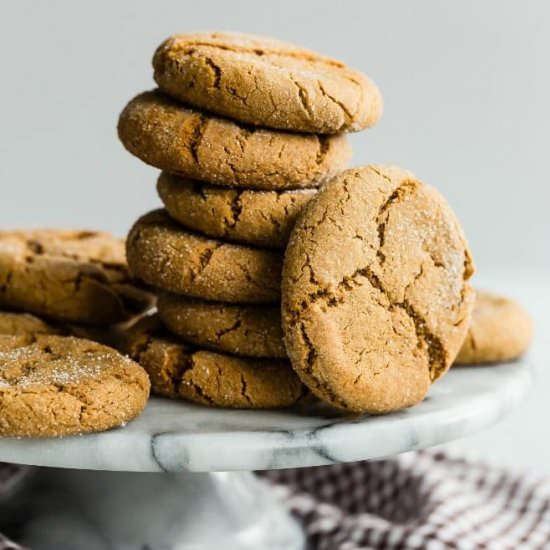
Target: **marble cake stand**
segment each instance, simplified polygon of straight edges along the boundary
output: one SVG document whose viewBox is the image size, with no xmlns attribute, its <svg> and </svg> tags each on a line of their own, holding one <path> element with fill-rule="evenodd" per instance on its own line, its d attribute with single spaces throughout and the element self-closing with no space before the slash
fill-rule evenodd
<svg viewBox="0 0 550 550">
<path fill-rule="evenodd" d="M 304 547 L 304 538 L 299 528 L 249 470 L 312 466 L 382 457 L 443 443 L 476 431 L 498 420 L 525 395 L 530 381 L 530 371 L 525 361 L 495 367 L 455 368 L 433 387 L 425 401 L 414 408 L 386 416 L 345 416 L 321 407 L 287 411 L 236 411 L 208 409 L 193 405 L 154 398 L 140 418 L 123 428 L 100 434 L 53 440 L 0 439 L 0 461 L 51 467 L 38 470 L 28 489 L 30 497 L 23 503 L 25 522 L 21 528 L 22 541 L 35 550 L 93 550 L 274 549 L 297 550 Z"/>
</svg>

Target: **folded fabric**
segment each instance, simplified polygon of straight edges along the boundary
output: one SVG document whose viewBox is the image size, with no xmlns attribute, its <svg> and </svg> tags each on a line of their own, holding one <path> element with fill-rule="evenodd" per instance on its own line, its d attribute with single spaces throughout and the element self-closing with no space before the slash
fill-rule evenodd
<svg viewBox="0 0 550 550">
<path fill-rule="evenodd" d="M 304 526 L 311 548 L 321 550 L 419 549 L 428 550 L 530 550 L 550 548 L 550 479 L 531 473 L 520 473 L 487 464 L 453 452 L 432 450 L 404 454 L 390 459 L 313 468 L 264 472 L 259 475 L 272 484 L 288 508 Z"/>
</svg>

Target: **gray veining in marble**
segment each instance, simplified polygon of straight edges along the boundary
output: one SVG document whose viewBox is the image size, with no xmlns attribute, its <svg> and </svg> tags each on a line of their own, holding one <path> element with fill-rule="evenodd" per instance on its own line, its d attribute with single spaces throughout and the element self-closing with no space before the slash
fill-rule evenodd
<svg viewBox="0 0 550 550">
<path fill-rule="evenodd" d="M 277 411 L 220 410 L 157 398 L 152 398 L 144 414 L 126 427 L 98 434 L 50 440 L 0 439 L 0 460 L 25 464 L 85 469 L 151 472 L 255 470 L 318 465 L 386 456 L 443 443 L 476 431 L 497 421 L 525 395 L 531 378 L 528 366 L 526 360 L 504 365 L 454 368 L 440 381 L 434 385 L 425 401 L 413 408 L 389 415 L 376 417 L 366 415 L 350 417 L 319 406 L 308 409 Z"/>
</svg>

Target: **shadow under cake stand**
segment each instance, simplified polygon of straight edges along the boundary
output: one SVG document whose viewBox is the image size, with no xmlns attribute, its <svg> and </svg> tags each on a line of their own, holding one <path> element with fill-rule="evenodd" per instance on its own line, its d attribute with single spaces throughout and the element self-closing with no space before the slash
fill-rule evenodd
<svg viewBox="0 0 550 550">
<path fill-rule="evenodd" d="M 49 467 L 38 469 L 28 488 L 20 534 L 23 543 L 35 550 L 160 550 L 238 549 L 297 550 L 304 548 L 304 537 L 299 527 L 264 485 L 249 471 L 256 470 L 312 466 L 385 457 L 446 442 L 476 431 L 497 421 L 525 396 L 531 377 L 527 362 L 522 361 L 503 365 L 454 368 L 431 389 L 425 401 L 413 408 L 385 416 L 346 416 L 318 406 L 300 410 L 264 411 L 213 409 L 153 397 L 142 416 L 123 428 L 98 434 L 50 440 L 0 439 L 0 461 Z"/>
</svg>

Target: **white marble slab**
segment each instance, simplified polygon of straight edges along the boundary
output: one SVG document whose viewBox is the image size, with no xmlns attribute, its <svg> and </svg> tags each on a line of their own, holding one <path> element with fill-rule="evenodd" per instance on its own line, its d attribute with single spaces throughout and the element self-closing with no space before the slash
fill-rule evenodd
<svg viewBox="0 0 550 550">
<path fill-rule="evenodd" d="M 531 377 L 528 361 L 496 366 L 454 368 L 440 381 L 434 385 L 425 401 L 413 408 L 386 416 L 346 416 L 321 407 L 300 410 L 260 411 L 213 409 L 157 398 L 152 399 L 143 415 L 125 427 L 100 434 L 49 440 L 0 439 L 0 460 L 24 464 L 86 469 L 149 472 L 256 470 L 327 464 L 388 456 L 449 441 L 474 432 L 497 421 L 525 396 Z"/>
</svg>

